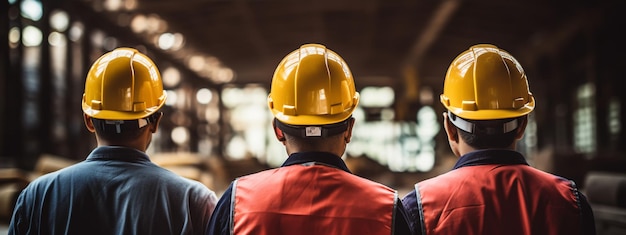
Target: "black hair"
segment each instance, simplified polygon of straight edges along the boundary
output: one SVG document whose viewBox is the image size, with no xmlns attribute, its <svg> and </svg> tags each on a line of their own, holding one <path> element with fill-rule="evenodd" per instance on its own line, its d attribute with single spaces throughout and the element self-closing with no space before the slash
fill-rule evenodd
<svg viewBox="0 0 626 235">
<path fill-rule="evenodd" d="M 157 112 L 145 118 L 133 120 L 111 120 L 92 118 L 92 122 L 97 133 L 99 137 L 106 140 L 125 141 L 131 140 L 136 138 L 146 129 L 145 127 L 152 123 L 156 122 L 156 121 L 162 114 L 161 112 Z M 140 122 L 146 122 L 145 125 L 140 126 Z"/>
<path fill-rule="evenodd" d="M 280 122 L 279 120 L 275 119 L 275 126 L 281 130 L 283 136 L 283 140 L 294 140 L 296 144 L 305 149 L 322 149 L 329 145 L 338 141 L 341 141 L 342 135 L 349 127 L 350 123 L 354 121 L 354 117 L 350 117 L 338 123 L 314 126 L 298 125 L 292 125 Z"/>
<path fill-rule="evenodd" d="M 496 148 L 505 148 L 510 146 L 516 139 L 517 135 L 517 131 L 520 127 L 519 123 L 521 123 L 526 116 L 522 116 L 524 117 L 490 120 L 465 120 L 475 125 L 472 133 L 471 133 L 460 128 L 456 127 L 461 138 L 469 145 L 477 149 Z M 517 119 L 518 126 L 512 130 L 506 132 L 502 131 L 502 126 L 507 123 Z"/>
<path fill-rule="evenodd" d="M 314 138 L 329 137 L 340 134 L 347 130 L 350 122 L 354 120 L 354 118 L 350 116 L 350 117 L 344 120 L 337 123 L 330 124 L 324 125 L 295 125 L 287 124 L 282 122 L 277 119 L 274 119 L 276 127 L 280 129 L 282 132 L 294 137 L 307 138 Z"/>
</svg>

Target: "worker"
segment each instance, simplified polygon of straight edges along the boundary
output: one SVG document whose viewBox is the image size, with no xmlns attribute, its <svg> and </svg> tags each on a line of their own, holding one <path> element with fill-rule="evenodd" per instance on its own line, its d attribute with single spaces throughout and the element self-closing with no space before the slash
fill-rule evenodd
<svg viewBox="0 0 626 235">
<path fill-rule="evenodd" d="M 215 193 L 200 182 L 183 177 L 154 164 L 145 152 L 158 128 L 163 115 L 160 111 L 166 100 L 166 93 L 163 89 L 160 73 L 154 62 L 147 56 L 132 48 L 118 48 L 103 55 L 97 59 L 88 72 L 82 101 L 83 119 L 87 130 L 95 134 L 97 145 L 84 160 L 62 169 L 39 177 L 33 181 L 19 194 L 10 223 L 9 234 L 203 234 L 218 199 Z"/>
<path fill-rule="evenodd" d="M 280 167 L 236 178 L 222 195 L 209 224 L 208 234 L 241 234 L 270 235 L 293 234 L 305 235 L 314 234 L 372 235 L 381 234 L 410 234 L 406 213 L 396 190 L 382 184 L 352 174 L 342 159 L 347 145 L 350 141 L 355 120 L 351 115 L 359 103 L 359 94 L 356 90 L 352 74 L 346 62 L 336 53 L 320 44 L 305 44 L 287 55 L 277 66 L 272 79 L 270 93 L 267 100 L 268 106 L 274 117 L 272 125 L 277 139 L 284 145 L 288 158 Z"/>
<path fill-rule="evenodd" d="M 417 183 L 412 191 L 403 198 L 403 203 L 410 216 L 412 228 L 417 234 L 508 234 L 512 235 L 549 234 L 595 234 L 594 218 L 589 203 L 573 181 L 531 167 L 520 152 L 516 151 L 516 143 L 522 138 L 528 122 L 528 116 L 535 107 L 535 98 L 530 91 L 527 77 L 520 63 L 508 52 L 490 44 L 476 44 L 453 59 L 447 71 L 440 100 L 446 110 L 443 114 L 443 123 L 451 151 L 459 158 L 451 171 Z"/>
</svg>

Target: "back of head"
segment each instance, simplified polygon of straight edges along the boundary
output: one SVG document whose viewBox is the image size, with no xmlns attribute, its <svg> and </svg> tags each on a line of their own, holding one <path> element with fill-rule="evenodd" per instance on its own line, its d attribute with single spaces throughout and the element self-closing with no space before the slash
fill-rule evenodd
<svg viewBox="0 0 626 235">
<path fill-rule="evenodd" d="M 98 134 L 105 137 L 122 137 L 136 134 L 140 129 L 156 119 L 157 111 L 164 105 L 166 98 L 166 93 L 163 89 L 161 76 L 155 64 L 150 58 L 134 49 L 130 48 L 118 48 L 103 55 L 94 62 L 87 75 L 82 102 L 82 110 L 86 115 L 91 117 Z"/>
<path fill-rule="evenodd" d="M 473 137 L 485 136 L 491 140 L 479 145 L 502 145 L 506 143 L 497 143 L 501 136 L 513 136 L 508 138 L 512 143 L 514 137 L 511 133 L 520 125 L 520 119 L 525 117 L 535 108 L 535 100 L 529 89 L 527 77 L 520 63 L 509 53 L 493 45 L 485 44 L 478 44 L 463 52 L 454 59 L 447 71 L 444 83 L 443 93 L 440 97 L 440 101 L 448 111 L 450 121 L 459 129 Z M 488 147 L 486 146 L 474 146 L 478 147 Z"/>
<path fill-rule="evenodd" d="M 268 105 L 275 119 L 277 127 L 290 136 L 306 138 L 311 138 L 332 136 L 341 133 L 346 130 L 349 120 L 359 101 L 359 94 L 356 90 L 351 72 L 347 64 L 338 54 L 322 45 L 318 44 L 306 44 L 286 55 L 276 68 L 272 81 L 270 93 L 268 97 Z"/>
</svg>

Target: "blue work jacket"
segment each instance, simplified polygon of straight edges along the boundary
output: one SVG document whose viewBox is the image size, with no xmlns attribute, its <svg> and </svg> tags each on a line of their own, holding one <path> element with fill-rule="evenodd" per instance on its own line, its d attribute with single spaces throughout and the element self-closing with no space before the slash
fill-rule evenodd
<svg viewBox="0 0 626 235">
<path fill-rule="evenodd" d="M 95 148 L 85 160 L 60 170 L 42 176 L 33 181 L 22 191 L 17 200 L 9 227 L 9 234 L 163 234 L 203 234 L 217 201 L 215 193 L 199 182 L 178 175 L 151 162 L 145 153 L 131 148 L 106 146 Z"/>
</svg>

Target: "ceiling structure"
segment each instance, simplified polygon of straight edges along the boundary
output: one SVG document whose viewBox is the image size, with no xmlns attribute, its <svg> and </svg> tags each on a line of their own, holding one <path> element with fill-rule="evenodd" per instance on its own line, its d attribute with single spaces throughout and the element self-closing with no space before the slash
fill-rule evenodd
<svg viewBox="0 0 626 235">
<path fill-rule="evenodd" d="M 235 73 L 233 84 L 259 83 L 268 87 L 275 67 L 286 54 L 306 43 L 321 43 L 340 54 L 350 66 L 358 87 L 377 85 L 390 86 L 407 99 L 415 99 L 420 87 L 430 86 L 437 92 L 441 87 L 447 67 L 457 54 L 478 43 L 492 43 L 510 52 L 522 62 L 548 52 L 575 33 L 601 23 L 603 12 L 613 6 L 612 1 L 593 1 L 518 0 L 514 1 L 480 0 L 303 0 L 296 1 L 280 0 L 138 0 L 135 9 L 125 12 L 106 12 L 93 7 L 105 0 L 81 0 L 86 7 L 80 9 L 86 17 L 95 14 L 114 16 L 122 14 L 155 14 L 168 23 L 168 31 L 180 33 L 185 36 L 185 47 L 181 52 L 167 52 L 184 63 L 185 55 L 196 52 L 214 56 L 225 66 Z M 97 16 L 84 19 L 102 19 Z"/>
</svg>

